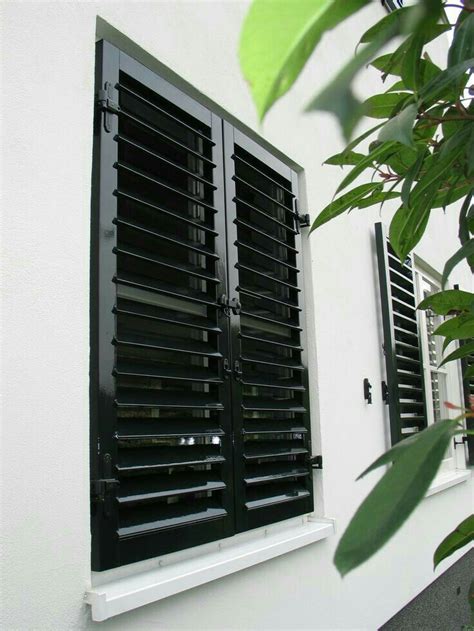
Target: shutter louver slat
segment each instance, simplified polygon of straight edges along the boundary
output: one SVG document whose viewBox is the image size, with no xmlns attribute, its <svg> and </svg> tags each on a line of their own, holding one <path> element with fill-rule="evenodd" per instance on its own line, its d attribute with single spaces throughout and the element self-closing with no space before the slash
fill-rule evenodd
<svg viewBox="0 0 474 631">
<path fill-rule="evenodd" d="M 300 235 L 295 221 L 294 200 L 297 194 L 290 168 L 281 164 L 282 175 L 267 158 L 266 152 L 225 124 L 226 172 L 234 184 L 226 190 L 227 201 L 230 292 L 235 292 L 242 306 L 240 316 L 232 316 L 233 354 L 241 365 L 242 375 L 233 383 L 235 452 L 234 457 L 237 529 L 245 530 L 309 512 L 313 509 L 312 488 L 312 472 L 309 462 L 310 450 L 309 415 L 305 365 L 302 357 L 303 347 L 302 304 L 299 251 Z"/>
<path fill-rule="evenodd" d="M 376 226 L 376 240 L 384 334 L 384 352 L 386 361 L 389 411 L 392 444 L 399 442 L 403 438 L 424 429 L 427 425 L 423 370 L 416 307 L 414 279 L 411 257 L 402 265 L 391 247 L 382 225 L 379 222 Z"/>
</svg>

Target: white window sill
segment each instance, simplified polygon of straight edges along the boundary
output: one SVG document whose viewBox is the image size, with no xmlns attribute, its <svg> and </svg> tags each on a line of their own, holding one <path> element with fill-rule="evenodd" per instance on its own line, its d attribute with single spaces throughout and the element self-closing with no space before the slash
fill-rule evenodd
<svg viewBox="0 0 474 631">
<path fill-rule="evenodd" d="M 218 543 L 216 551 L 209 552 L 165 566 L 158 567 L 130 576 L 113 580 L 91 588 L 86 592 L 85 600 L 91 607 L 93 621 L 101 621 L 222 577 L 273 558 L 330 536 L 335 532 L 334 520 L 316 518 L 310 516 L 299 520 L 299 526 L 292 522 L 290 527 L 275 530 L 271 527 L 257 530 L 252 538 L 233 537 Z"/>
<path fill-rule="evenodd" d="M 429 488 L 425 496 L 428 497 L 458 484 L 465 482 L 471 478 L 471 474 L 470 470 L 454 470 L 452 471 L 446 472 L 438 474 Z"/>
</svg>

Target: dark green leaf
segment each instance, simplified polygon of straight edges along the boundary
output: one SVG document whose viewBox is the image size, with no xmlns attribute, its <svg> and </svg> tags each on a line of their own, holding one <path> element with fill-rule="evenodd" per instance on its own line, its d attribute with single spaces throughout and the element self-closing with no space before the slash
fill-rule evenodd
<svg viewBox="0 0 474 631">
<path fill-rule="evenodd" d="M 390 243 L 401 260 L 404 260 L 408 254 L 420 240 L 426 228 L 429 218 L 431 197 L 427 197 L 425 203 L 412 207 L 403 206 L 399 208 L 392 219 L 389 231 Z"/>
<path fill-rule="evenodd" d="M 421 99 L 425 102 L 429 102 L 439 97 L 448 88 L 456 84 L 458 79 L 474 66 L 474 58 L 470 58 L 452 67 L 442 71 L 434 78 L 425 85 L 420 92 Z"/>
<path fill-rule="evenodd" d="M 349 153 L 357 146 L 367 138 L 381 127 L 385 123 L 380 123 L 366 131 L 356 138 L 349 143 L 346 147 L 342 153 L 344 154 Z"/>
<path fill-rule="evenodd" d="M 474 13 L 461 12 L 455 30 L 452 42 L 448 54 L 448 68 L 453 67 L 466 60 L 474 57 Z"/>
<path fill-rule="evenodd" d="M 242 71 L 250 86 L 260 119 L 262 119 L 273 103 L 291 87 L 324 33 L 331 29 L 367 4 L 369 0 L 346 0 L 342 2 L 335 0 L 305 0 L 297 2 L 293 0 L 275 0 L 271 2 L 264 0 L 254 0 L 246 17 L 242 31 L 239 52 Z"/>
<path fill-rule="evenodd" d="M 434 568 L 436 568 L 438 564 L 456 551 L 474 540 L 474 515 L 471 515 L 461 522 L 441 543 L 437 548 L 434 554 L 433 560 L 434 564 Z"/>
<path fill-rule="evenodd" d="M 474 307 L 474 294 L 460 290 L 455 289 L 451 290 L 445 290 L 431 295 L 426 298 L 418 305 L 418 309 L 432 309 L 437 315 L 447 315 L 455 312 L 468 311 Z"/>
<path fill-rule="evenodd" d="M 413 146 L 413 127 L 418 111 L 416 104 L 411 104 L 406 107 L 393 118 L 388 121 L 380 131 L 379 134 L 378 139 L 383 142 L 390 141 L 397 141 L 408 146 Z"/>
<path fill-rule="evenodd" d="M 474 336 L 474 316 L 468 315 L 460 315 L 443 322 L 434 332 L 435 335 L 449 336 L 450 340 L 463 339 L 468 339 Z"/>
<path fill-rule="evenodd" d="M 367 99 L 363 104 L 366 116 L 374 118 L 390 118 L 394 112 L 396 110 L 400 109 L 401 105 L 409 99 L 413 100 L 413 96 L 411 94 L 404 92 L 386 92 L 386 93 L 375 95 Z"/>
<path fill-rule="evenodd" d="M 440 363 L 439 368 L 448 362 L 456 360 L 461 359 L 468 356 L 472 353 L 474 353 L 474 342 L 464 344 L 444 358 L 442 362 Z"/>
<path fill-rule="evenodd" d="M 356 204 L 356 207 L 360 209 L 366 208 L 378 204 L 382 204 L 386 201 L 397 198 L 401 195 L 397 192 L 386 191 L 388 192 L 376 192 L 365 198 Z"/>
<path fill-rule="evenodd" d="M 353 152 L 354 151 L 345 151 L 334 155 L 327 159 L 323 164 L 334 165 L 341 165 L 339 166 L 348 165 L 356 165 L 359 161 L 365 157 L 365 154 Z"/>
<path fill-rule="evenodd" d="M 452 152 L 456 152 L 457 158 L 459 155 L 459 148 L 466 143 L 470 134 L 471 129 L 470 128 L 471 123 L 464 123 L 458 124 L 457 130 L 445 141 L 441 147 L 439 155 L 439 159 L 441 160 L 445 159 L 448 154 Z"/>
<path fill-rule="evenodd" d="M 401 68 L 401 77 L 405 85 L 410 89 L 417 90 L 420 82 L 420 74 L 421 56 L 425 41 L 422 34 L 414 34 L 409 38 L 410 42 L 404 55 Z"/>
<path fill-rule="evenodd" d="M 360 43 L 369 43 L 375 40 L 387 26 L 394 22 L 399 22 L 399 28 L 401 32 L 403 26 L 402 19 L 409 13 L 413 11 L 413 8 L 405 7 L 390 13 L 380 20 L 363 34 L 360 40 Z"/>
<path fill-rule="evenodd" d="M 350 184 L 366 169 L 373 166 L 374 162 L 383 162 L 384 159 L 394 151 L 395 143 L 391 142 L 377 145 L 375 149 L 358 162 L 342 181 L 336 190 L 336 194 Z"/>
<path fill-rule="evenodd" d="M 466 241 L 462 247 L 446 262 L 443 272 L 442 281 L 442 287 L 444 287 L 450 274 L 456 265 L 464 259 L 472 260 L 474 265 L 474 238 L 469 239 L 471 240 Z"/>
<path fill-rule="evenodd" d="M 374 190 L 379 190 L 382 188 L 382 184 L 378 183 L 369 183 L 355 187 L 352 190 L 333 201 L 322 210 L 316 218 L 311 228 L 312 231 L 352 207 Z"/>
<path fill-rule="evenodd" d="M 345 575 L 368 559 L 388 541 L 406 520 L 424 496 L 436 474 L 452 436 L 456 421 L 439 421 L 422 432 L 408 447 L 402 448 L 394 463 L 383 476 L 356 512 L 340 541 L 335 554 L 334 562 L 341 575 Z"/>
<path fill-rule="evenodd" d="M 414 434 L 399 442 L 379 457 L 366 469 L 357 477 L 357 481 L 361 479 L 374 470 L 384 465 L 394 463 L 398 459 L 405 449 L 409 447 L 413 441 L 417 440 L 422 433 Z"/>
<path fill-rule="evenodd" d="M 424 146 L 420 151 L 417 159 L 409 169 L 406 173 L 404 181 L 402 186 L 401 193 L 401 198 L 403 205 L 408 206 L 409 197 L 413 183 L 418 176 L 426 155 L 426 149 Z"/>
</svg>

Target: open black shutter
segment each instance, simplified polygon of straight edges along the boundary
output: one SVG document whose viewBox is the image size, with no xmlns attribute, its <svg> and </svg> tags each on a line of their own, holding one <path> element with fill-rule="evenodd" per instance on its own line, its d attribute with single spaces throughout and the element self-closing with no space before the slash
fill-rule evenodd
<svg viewBox="0 0 474 631">
<path fill-rule="evenodd" d="M 310 463 L 310 432 L 305 344 L 303 328 L 304 316 L 302 292 L 301 236 L 296 215 L 297 177 L 291 169 L 227 123 L 224 123 L 229 290 L 231 303 L 236 305 L 231 315 L 232 343 L 235 498 L 237 530 L 242 531 L 309 512 L 313 509 L 312 474 Z"/>
<path fill-rule="evenodd" d="M 381 298 L 384 338 L 384 351 L 386 363 L 387 379 L 386 401 L 389 406 L 391 441 L 393 445 L 406 437 L 425 428 L 427 424 L 424 379 L 420 340 L 416 310 L 416 301 L 415 280 L 411 257 L 407 257 L 406 261 L 402 264 L 391 247 L 382 224 L 376 223 L 376 241 Z"/>
<path fill-rule="evenodd" d="M 474 354 L 471 354 L 461 360 L 463 380 L 464 401 L 466 408 L 470 409 L 474 404 L 474 377 L 464 378 L 464 374 L 469 367 L 474 365 Z M 472 467 L 474 464 L 474 435 L 467 435 L 468 455 L 468 462 Z M 470 431 L 474 430 L 474 418 L 466 418 L 466 426 Z M 471 340 L 467 340 L 465 341 L 461 340 L 459 345 L 473 341 Z"/>
<path fill-rule="evenodd" d="M 218 298 L 226 292 L 225 223 L 223 176 L 222 120 L 110 44 L 100 42 L 98 48 L 96 87 L 102 109 L 95 121 L 92 281 L 92 423 L 93 569 L 102 570 L 229 536 L 234 530 L 230 390 L 224 379 L 223 358 L 228 356 L 228 319 L 222 315 Z"/>
</svg>

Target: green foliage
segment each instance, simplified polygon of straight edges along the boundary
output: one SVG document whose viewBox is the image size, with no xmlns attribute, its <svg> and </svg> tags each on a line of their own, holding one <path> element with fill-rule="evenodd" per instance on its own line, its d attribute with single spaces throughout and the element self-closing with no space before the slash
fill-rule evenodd
<svg viewBox="0 0 474 631">
<path fill-rule="evenodd" d="M 391 450 L 392 465 L 375 486 L 356 512 L 340 541 L 335 554 L 334 561 L 339 572 L 344 575 L 364 562 L 379 550 L 403 524 L 424 496 L 436 474 L 442 459 L 455 430 L 457 420 L 447 420 L 436 423 L 400 446 Z M 387 458 L 380 458 L 369 469 L 386 464 Z"/>
<path fill-rule="evenodd" d="M 343 151 L 327 160 L 326 164 L 350 168 L 336 191 L 336 196 L 315 218 L 312 231 L 345 212 L 397 200 L 399 204 L 391 222 L 389 234 L 392 246 L 402 261 L 421 239 L 432 215 L 440 209 L 452 212 L 453 203 L 460 202 L 459 231 L 460 248 L 446 262 L 442 280 L 443 288 L 453 269 L 460 264 L 467 264 L 474 273 L 474 207 L 471 203 L 474 192 L 474 99 L 466 87 L 474 71 L 474 3 L 466 1 L 454 27 L 443 20 L 445 0 L 421 0 L 416 4 L 386 15 L 362 36 L 354 56 L 308 105 L 307 110 L 323 110 L 336 115 L 347 142 L 363 115 L 382 121 L 349 143 Z M 244 25 L 240 53 L 242 68 L 251 88 L 260 118 L 291 86 L 324 34 L 370 1 L 304 0 L 254 0 Z M 335 564 L 343 575 L 368 559 L 395 533 L 423 497 L 440 464 L 452 435 L 461 431 L 454 420 L 438 423 L 397 445 L 377 459 L 362 475 L 380 466 L 391 465 L 358 510 L 343 536 L 336 551 Z M 455 340 L 466 340 L 462 346 L 451 351 L 442 362 L 457 361 L 474 351 L 474 293 L 446 290 L 425 299 L 419 309 L 430 309 L 446 318 L 434 333 L 444 336 L 443 352 Z M 353 78 L 369 64 L 380 72 L 384 90 L 361 102 L 352 90 Z M 472 539 L 472 516 L 445 539 L 435 554 L 435 564 Z M 451 29 L 453 37 L 443 68 L 434 64 L 425 50 L 426 44 Z M 398 48 L 376 57 L 396 37 Z M 362 184 L 357 180 L 368 171 L 372 182 Z M 353 151 L 369 139 L 366 152 Z M 470 366 L 464 376 L 474 376 L 474 366 Z"/>
<path fill-rule="evenodd" d="M 240 51 L 240 60 L 243 73 L 249 85 L 261 120 L 271 106 L 291 87 L 324 34 L 352 14 L 367 4 L 370 0 L 304 0 L 255 0 L 252 5 L 246 18 L 241 36 Z"/>
<path fill-rule="evenodd" d="M 434 565 L 435 569 L 439 563 L 459 549 L 463 547 L 474 540 L 474 513 L 461 522 L 440 544 L 435 551 L 433 559 Z"/>
</svg>

